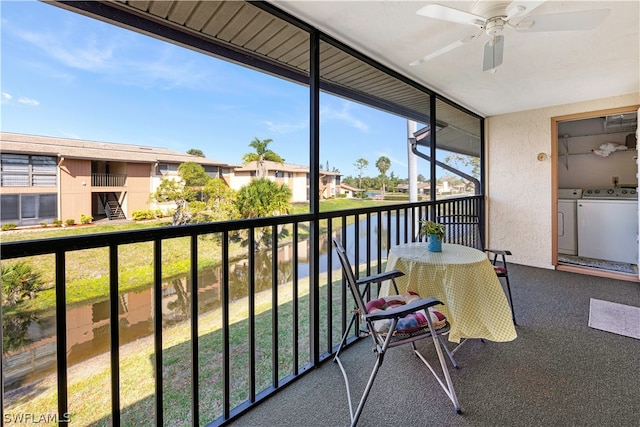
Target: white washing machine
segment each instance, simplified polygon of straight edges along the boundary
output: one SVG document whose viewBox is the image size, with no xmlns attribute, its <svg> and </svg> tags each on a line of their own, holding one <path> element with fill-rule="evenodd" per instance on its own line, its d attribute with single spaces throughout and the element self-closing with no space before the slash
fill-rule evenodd
<svg viewBox="0 0 640 427">
<path fill-rule="evenodd" d="M 572 255 L 577 255 L 578 249 L 577 224 L 577 200 L 582 197 L 582 189 L 558 189 L 558 253 Z"/>
<path fill-rule="evenodd" d="M 585 190 L 582 197 L 577 204 L 578 234 L 578 256 L 626 263 L 638 264 L 638 195 L 636 189 L 624 188 L 615 188 L 611 189 L 593 189 Z"/>
</svg>

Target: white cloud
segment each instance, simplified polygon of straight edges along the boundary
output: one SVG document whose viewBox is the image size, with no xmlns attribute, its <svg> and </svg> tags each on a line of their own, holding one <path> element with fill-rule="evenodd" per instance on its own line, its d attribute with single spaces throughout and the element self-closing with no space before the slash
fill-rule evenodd
<svg viewBox="0 0 640 427">
<path fill-rule="evenodd" d="M 365 132 L 369 130 L 369 128 L 367 124 L 353 116 L 350 110 L 352 104 L 344 102 L 341 109 L 339 110 L 334 109 L 330 106 L 326 105 L 321 108 L 320 115 L 321 120 L 338 120 L 342 121 L 355 128 Z"/>
<path fill-rule="evenodd" d="M 85 37 L 75 38 L 73 42 L 61 37 L 62 35 L 51 33 L 28 31 L 21 31 L 16 34 L 24 40 L 34 45 L 59 62 L 69 67 L 87 70 L 98 70 L 105 67 L 113 56 L 114 47 L 107 44 L 100 46 L 92 35 L 86 35 Z"/>
<path fill-rule="evenodd" d="M 280 134 L 288 134 L 300 130 L 308 128 L 308 121 L 303 121 L 296 123 L 274 123 L 270 121 L 265 121 L 264 124 L 266 124 L 268 129 L 273 132 Z"/>
<path fill-rule="evenodd" d="M 25 97 L 20 97 L 18 100 L 18 102 L 26 105 L 35 106 L 39 106 L 40 102 L 34 99 L 29 98 Z"/>
<path fill-rule="evenodd" d="M 12 98 L 12 97 L 9 93 L 3 92 L 2 93 L 2 99 L 5 100 L 11 100 Z"/>
<path fill-rule="evenodd" d="M 61 31 L 44 30 L 40 31 L 15 31 L 16 36 L 36 47 L 43 53 L 63 67 L 95 73 L 122 84 L 139 86 L 147 88 L 157 86 L 164 88 L 181 87 L 202 87 L 201 82 L 208 80 L 206 74 L 192 61 L 185 59 L 183 50 L 173 45 L 163 44 L 160 49 L 149 48 L 150 44 L 163 42 L 146 40 L 142 44 L 135 35 L 117 33 L 112 29 L 92 28 L 67 26 Z M 54 72 L 68 80 L 68 74 L 47 64 L 48 75 Z"/>
</svg>

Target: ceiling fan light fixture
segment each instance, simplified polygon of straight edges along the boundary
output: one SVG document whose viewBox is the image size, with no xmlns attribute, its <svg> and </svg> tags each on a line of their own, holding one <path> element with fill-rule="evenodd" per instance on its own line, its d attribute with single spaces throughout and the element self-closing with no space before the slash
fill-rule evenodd
<svg viewBox="0 0 640 427">
<path fill-rule="evenodd" d="M 483 65 L 483 71 L 490 71 L 495 74 L 495 69 L 503 63 L 504 36 L 499 35 L 497 36 L 493 36 L 491 40 L 487 41 L 484 46 Z"/>
</svg>

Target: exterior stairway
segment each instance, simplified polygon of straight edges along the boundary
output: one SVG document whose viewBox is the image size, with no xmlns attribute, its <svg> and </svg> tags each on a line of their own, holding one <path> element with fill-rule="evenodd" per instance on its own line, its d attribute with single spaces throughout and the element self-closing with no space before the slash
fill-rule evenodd
<svg viewBox="0 0 640 427">
<path fill-rule="evenodd" d="M 109 220 L 127 219 L 124 213 L 116 195 L 112 193 L 103 193 L 100 197 L 106 215 Z"/>
</svg>

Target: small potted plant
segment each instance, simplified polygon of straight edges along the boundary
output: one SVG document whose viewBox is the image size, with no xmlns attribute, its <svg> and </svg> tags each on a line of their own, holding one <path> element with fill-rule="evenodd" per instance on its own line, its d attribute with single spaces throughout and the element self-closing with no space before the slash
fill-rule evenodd
<svg viewBox="0 0 640 427">
<path fill-rule="evenodd" d="M 428 249 L 431 252 L 442 252 L 442 240 L 445 235 L 445 226 L 439 223 L 427 220 L 421 220 L 420 235 L 422 236 L 427 235 Z"/>
</svg>

